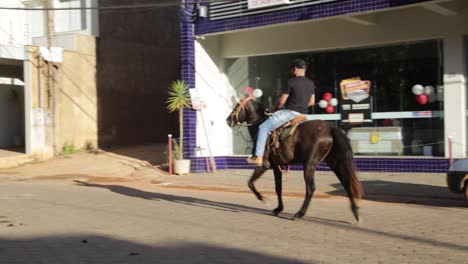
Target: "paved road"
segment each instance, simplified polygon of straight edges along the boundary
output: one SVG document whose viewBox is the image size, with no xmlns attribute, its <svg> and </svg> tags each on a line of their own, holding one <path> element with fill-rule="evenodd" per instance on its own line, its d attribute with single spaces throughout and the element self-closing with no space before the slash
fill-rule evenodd
<svg viewBox="0 0 468 264">
<path fill-rule="evenodd" d="M 417 205 L 371 201 L 361 201 L 364 222 L 358 225 L 354 222 L 347 200 L 341 197 L 314 199 L 305 219 L 297 221 L 287 220 L 299 209 L 302 198 L 290 197 L 285 198 L 285 212 L 279 217 L 270 216 L 269 211 L 274 207 L 257 202 L 251 194 L 167 188 L 158 185 L 138 182 L 116 183 L 79 183 L 72 181 L 28 181 L 0 181 L 0 263 L 61 263 L 227 263 L 468 263 L 468 209 L 457 206 Z M 274 204 L 274 196 L 269 197 Z"/>
</svg>

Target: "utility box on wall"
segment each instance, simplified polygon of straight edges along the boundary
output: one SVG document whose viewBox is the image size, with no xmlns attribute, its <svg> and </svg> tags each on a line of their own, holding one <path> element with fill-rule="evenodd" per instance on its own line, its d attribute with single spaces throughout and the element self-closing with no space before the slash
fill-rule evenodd
<svg viewBox="0 0 468 264">
<path fill-rule="evenodd" d="M 371 154 L 375 155 L 380 154 L 392 154 L 401 155 L 403 154 L 402 131 L 401 127 L 359 127 L 350 129 L 348 133 L 348 137 L 351 141 L 352 149 L 355 154 Z"/>
</svg>

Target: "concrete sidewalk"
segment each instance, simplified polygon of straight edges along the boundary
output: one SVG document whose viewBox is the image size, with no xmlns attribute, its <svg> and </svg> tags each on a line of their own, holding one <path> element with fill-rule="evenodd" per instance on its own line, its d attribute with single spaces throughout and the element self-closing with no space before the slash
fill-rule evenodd
<svg viewBox="0 0 468 264">
<path fill-rule="evenodd" d="M 123 184 L 127 182 L 139 182 L 169 188 L 200 190 L 222 191 L 250 193 L 246 182 L 254 170 L 221 170 L 216 173 L 194 173 L 187 175 L 169 175 L 154 165 L 163 163 L 164 155 L 159 146 L 141 146 L 117 150 L 111 152 L 85 153 L 77 154 L 67 157 L 58 157 L 48 162 L 37 164 L 28 164 L 16 168 L 0 170 L 0 181 L 37 180 L 77 180 L 93 182 L 119 182 Z M 364 199 L 387 202 L 398 202 L 440 206 L 464 206 L 468 205 L 461 194 L 451 193 L 447 187 L 445 174 L 415 173 L 383 173 L 361 172 L 357 174 L 362 183 L 365 191 Z M 316 179 L 317 190 L 314 198 L 325 198 L 333 196 L 344 196 L 345 194 L 336 176 L 330 172 L 316 172 Z M 303 197 L 305 188 L 302 172 L 294 171 L 288 176 L 284 173 L 283 182 L 283 195 L 288 196 Z M 256 182 L 258 190 L 274 199 L 274 179 L 272 171 L 269 171 Z"/>
<path fill-rule="evenodd" d="M 450 206 L 463 207 L 468 206 L 468 202 L 464 200 L 463 195 L 451 193 L 447 187 L 445 174 L 411 173 L 383 173 L 361 172 L 357 174 L 364 188 L 364 199 L 386 202 L 396 202 L 440 206 Z M 139 176 L 150 180 L 154 183 L 170 188 L 187 188 L 205 190 L 241 192 L 249 192 L 247 182 L 253 170 L 225 170 L 215 173 L 199 173 L 187 175 L 181 175 L 147 174 L 143 171 Z M 316 172 L 316 187 L 315 198 L 327 198 L 333 196 L 342 196 L 346 195 L 336 176 L 331 172 Z M 283 195 L 303 197 L 305 192 L 303 173 L 298 171 L 292 171 L 289 176 L 284 172 L 283 177 Z M 269 171 L 255 183 L 259 191 L 270 196 L 275 194 L 273 171 Z"/>
</svg>

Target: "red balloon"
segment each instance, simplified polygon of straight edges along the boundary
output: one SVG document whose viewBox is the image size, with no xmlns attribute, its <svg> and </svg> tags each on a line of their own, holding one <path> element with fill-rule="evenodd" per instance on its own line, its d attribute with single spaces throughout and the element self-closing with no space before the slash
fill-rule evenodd
<svg viewBox="0 0 468 264">
<path fill-rule="evenodd" d="M 390 119 L 385 119 L 383 122 L 383 126 L 392 126 L 393 125 L 393 121 Z"/>
<path fill-rule="evenodd" d="M 331 105 L 328 105 L 325 109 L 327 113 L 334 113 L 335 111 L 335 107 Z"/>
<path fill-rule="evenodd" d="M 416 98 L 417 102 L 422 105 L 426 104 L 428 101 L 429 100 L 428 95 L 424 94 L 419 94 L 421 95 L 417 95 Z"/>
<path fill-rule="evenodd" d="M 328 102 L 329 101 L 333 98 L 333 95 L 332 94 L 327 92 L 328 93 L 323 94 L 323 99 Z"/>
</svg>

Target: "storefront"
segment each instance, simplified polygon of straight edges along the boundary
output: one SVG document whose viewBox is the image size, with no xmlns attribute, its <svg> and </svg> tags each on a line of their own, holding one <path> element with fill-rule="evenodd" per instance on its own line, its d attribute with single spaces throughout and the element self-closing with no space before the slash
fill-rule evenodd
<svg viewBox="0 0 468 264">
<path fill-rule="evenodd" d="M 207 109 L 203 110 L 205 130 L 199 112 L 187 111 L 185 123 L 189 128 L 185 135 L 189 142 L 185 150 L 192 158 L 195 170 L 206 170 L 204 158 L 209 155 L 208 142 L 220 168 L 246 167 L 244 159 L 250 152 L 251 144 L 247 131 L 228 128 L 224 121 L 247 86 L 263 90 L 264 94 L 259 100 L 267 107 L 275 103 L 278 91 L 289 78 L 288 65 L 293 58 L 304 58 L 309 64 L 308 75 L 317 85 L 317 102 L 328 92 L 339 101 L 335 107 L 316 106 L 309 113 L 309 119 L 321 119 L 346 131 L 351 141 L 360 170 L 415 171 L 444 171 L 447 167 L 449 155 L 458 158 L 465 157 L 467 152 L 466 79 L 468 20 L 467 5 L 462 1 L 358 1 L 261 1 L 273 5 L 260 8 L 255 1 L 216 2 L 204 7 L 186 6 L 186 18 L 182 24 L 183 66 L 182 74 L 191 87 L 199 90 L 207 105 Z M 359 82 L 369 85 L 364 89 L 368 95 L 350 100 L 347 96 L 347 89 Z"/>
</svg>

